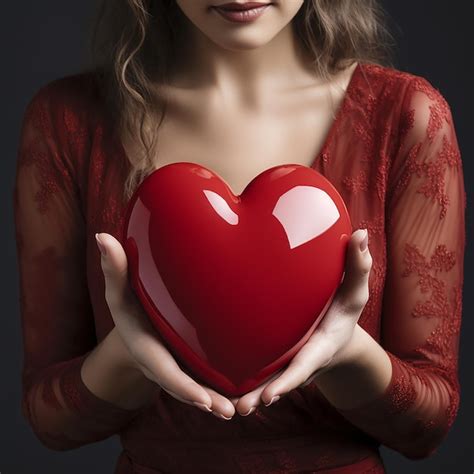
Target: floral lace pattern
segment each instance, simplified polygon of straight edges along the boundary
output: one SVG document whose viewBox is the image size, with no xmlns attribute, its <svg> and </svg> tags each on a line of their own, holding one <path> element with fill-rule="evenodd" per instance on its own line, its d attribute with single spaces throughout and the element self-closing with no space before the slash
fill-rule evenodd
<svg viewBox="0 0 474 474">
<path fill-rule="evenodd" d="M 275 406 L 260 406 L 250 417 L 236 417 L 227 423 L 178 401 L 158 387 L 154 404 L 139 410 L 124 410 L 96 397 L 83 383 L 80 373 L 82 362 L 114 325 L 104 298 L 104 284 L 94 232 L 107 232 L 118 237 L 125 209 L 120 195 L 124 181 L 124 158 L 102 111 L 93 71 L 66 77 L 48 83 L 37 92 L 25 110 L 20 140 L 13 197 L 20 287 L 19 299 L 24 345 L 22 411 L 39 440 L 52 449 L 72 449 L 119 433 L 126 454 L 119 458 L 115 472 L 268 472 L 277 473 L 326 472 L 336 474 L 356 472 L 385 472 L 377 448 L 381 443 L 413 459 L 425 457 L 436 451 L 455 419 L 459 405 L 458 348 L 461 322 L 466 199 L 461 158 L 450 108 L 441 93 L 425 79 L 406 72 L 371 64 L 360 64 L 355 70 L 330 137 L 313 166 L 336 186 L 346 203 L 354 229 L 367 228 L 373 264 L 369 279 L 369 299 L 358 323 L 386 350 L 392 365 L 392 377 L 382 396 L 349 410 L 336 410 L 319 392 L 316 381 L 287 393 Z"/>
<path fill-rule="evenodd" d="M 391 163 L 386 206 L 387 268 L 382 315 L 382 340 L 392 363 L 393 376 L 383 396 L 361 407 L 351 410 L 338 410 L 350 421 L 385 444 L 413 459 L 428 456 L 435 451 L 453 423 L 459 404 L 459 385 L 457 372 L 459 333 L 462 309 L 463 261 L 465 242 L 464 214 L 466 203 L 461 160 L 450 109 L 441 94 L 424 78 L 414 77 L 409 83 L 404 98 L 400 122 L 399 146 Z"/>
</svg>

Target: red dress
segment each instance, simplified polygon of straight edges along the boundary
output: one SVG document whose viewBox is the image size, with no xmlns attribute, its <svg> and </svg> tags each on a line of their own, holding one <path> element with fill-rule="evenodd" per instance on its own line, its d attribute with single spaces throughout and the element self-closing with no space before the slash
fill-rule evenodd
<svg viewBox="0 0 474 474">
<path fill-rule="evenodd" d="M 29 103 L 24 115 L 17 165 L 14 198 L 21 313 L 24 342 L 23 413 L 41 443 L 55 450 L 71 449 L 119 434 L 123 447 L 115 473 L 138 473 L 370 473 L 386 472 L 377 447 L 382 443 L 411 459 L 427 457 L 438 448 L 455 419 L 459 404 L 458 347 L 462 305 L 466 199 L 461 158 L 450 108 L 439 91 L 425 78 L 389 67 L 360 63 L 356 68 L 325 144 L 312 165 L 335 185 L 346 202 L 355 229 L 367 227 L 373 264 L 369 279 L 370 297 L 358 323 L 388 352 L 393 368 L 391 381 L 383 395 L 351 410 L 340 410 L 332 406 L 319 391 L 315 381 L 304 388 L 296 388 L 271 407 L 260 406 L 252 415 L 224 421 L 177 400 L 158 387 L 152 404 L 137 410 L 125 410 L 97 397 L 84 384 L 79 373 L 84 358 L 114 326 L 105 299 L 99 251 L 93 234 L 106 231 L 119 239 L 125 205 L 121 198 L 128 165 L 121 143 L 110 128 L 93 71 L 55 79 L 39 89 Z"/>
</svg>

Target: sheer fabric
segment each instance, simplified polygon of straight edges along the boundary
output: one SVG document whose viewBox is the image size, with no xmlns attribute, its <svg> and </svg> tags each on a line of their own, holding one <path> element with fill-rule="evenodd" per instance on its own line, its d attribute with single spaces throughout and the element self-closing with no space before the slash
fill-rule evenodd
<svg viewBox="0 0 474 474">
<path fill-rule="evenodd" d="M 20 308 L 24 342 L 23 388 L 22 410 L 37 438 L 47 447 L 58 450 L 71 449 L 119 434 L 123 448 L 114 472 L 298 473 L 303 472 L 351 473 L 385 472 L 378 450 L 381 443 L 412 459 L 427 457 L 438 449 L 455 419 L 459 405 L 458 348 L 461 322 L 466 199 L 461 158 L 450 108 L 439 91 L 424 78 L 388 67 L 361 63 L 355 69 L 343 101 L 321 153 L 316 157 L 312 167 L 327 177 L 341 193 L 351 216 L 354 230 L 367 227 L 373 264 L 369 279 L 369 299 L 358 323 L 387 350 L 392 366 L 392 378 L 385 392 L 375 399 L 349 410 L 336 409 L 324 398 L 315 381 L 303 388 L 296 388 L 271 407 L 260 406 L 252 415 L 225 421 L 179 402 L 158 387 L 152 404 L 137 410 L 125 410 L 95 396 L 84 384 L 79 372 L 84 359 L 114 326 L 105 299 L 99 252 L 94 239 L 95 232 L 108 232 L 119 239 L 126 202 L 122 200 L 122 188 L 129 166 L 120 142 L 110 126 L 94 71 L 63 77 L 41 87 L 29 102 L 23 118 L 13 195 L 19 276 Z"/>
</svg>

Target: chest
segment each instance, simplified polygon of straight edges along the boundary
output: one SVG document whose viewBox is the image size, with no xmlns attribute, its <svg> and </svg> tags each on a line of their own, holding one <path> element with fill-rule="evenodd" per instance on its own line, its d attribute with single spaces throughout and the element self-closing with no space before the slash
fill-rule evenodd
<svg viewBox="0 0 474 474">
<path fill-rule="evenodd" d="M 198 163 L 213 170 L 225 180 L 236 195 L 240 195 L 251 180 L 266 169 L 282 164 L 295 163 L 311 167 L 321 150 L 334 122 L 335 108 L 342 99 L 342 92 L 336 97 L 329 95 L 328 89 L 298 94 L 268 104 L 257 112 L 250 112 L 239 108 L 192 98 L 182 99 L 183 106 L 176 105 L 170 107 L 159 129 L 157 151 L 154 157 L 155 168 L 179 161 L 189 161 Z"/>
</svg>

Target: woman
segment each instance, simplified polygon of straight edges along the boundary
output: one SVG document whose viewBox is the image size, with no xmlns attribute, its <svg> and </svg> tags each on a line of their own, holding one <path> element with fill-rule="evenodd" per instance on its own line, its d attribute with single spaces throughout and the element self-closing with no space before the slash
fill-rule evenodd
<svg viewBox="0 0 474 474">
<path fill-rule="evenodd" d="M 31 100 L 24 115 L 14 195 L 24 343 L 23 412 L 37 436 L 50 449 L 67 450 L 119 434 L 123 447 L 115 473 L 194 472 L 309 472 L 340 473 L 385 472 L 378 448 L 382 443 L 411 459 L 426 458 L 438 448 L 455 419 L 459 403 L 457 364 L 463 277 L 465 195 L 461 160 L 450 108 L 441 93 L 424 78 L 386 65 L 381 47 L 388 38 L 377 2 L 370 0 L 265 1 L 265 6 L 223 5 L 222 0 L 116 0 L 104 5 L 97 32 L 98 65 L 85 72 L 46 83 Z M 286 368 L 249 394 L 230 399 L 186 375 L 153 331 L 127 281 L 127 262 L 120 237 L 124 208 L 134 189 L 151 171 L 169 163 L 194 160 L 216 171 L 240 195 L 247 183 L 270 166 L 297 162 L 321 172 L 338 188 L 348 208 L 354 228 L 348 248 L 344 281 L 317 331 Z"/>
</svg>

